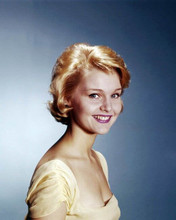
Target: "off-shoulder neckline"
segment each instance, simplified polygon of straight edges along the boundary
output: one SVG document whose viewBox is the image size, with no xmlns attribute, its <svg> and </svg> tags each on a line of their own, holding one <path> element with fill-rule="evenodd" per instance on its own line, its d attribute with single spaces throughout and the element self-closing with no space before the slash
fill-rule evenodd
<svg viewBox="0 0 176 220">
<path fill-rule="evenodd" d="M 80 192 L 76 178 L 73 172 L 69 166 L 63 161 L 60 159 L 57 158 L 49 160 L 38 167 L 35 171 L 33 177 L 34 177 L 37 172 L 39 172 L 40 169 L 43 169 L 41 168 L 48 165 L 46 164 L 57 162 L 55 163 L 60 163 L 65 166 L 65 167 L 69 172 L 73 178 L 75 182 L 76 186 L 79 196 L 80 198 Z M 94 207 L 87 207 L 83 204 L 80 201 L 81 206 L 85 208 L 90 210 L 93 209 L 99 209 L 107 207 L 109 203 L 110 203 L 113 198 L 114 197 L 115 197 L 113 193 L 112 193 L 111 197 L 106 201 L 104 202 L 104 206 Z M 101 166 L 102 166 L 99 156 L 97 155 L 98 153 L 101 154 L 100 152 L 94 151 L 96 154 L 100 162 Z M 103 170 L 103 167 L 102 168 Z"/>
<path fill-rule="evenodd" d="M 39 172 L 38 171 L 41 167 L 45 166 L 49 163 L 54 162 L 59 162 L 63 164 L 67 169 L 68 171 L 69 169 L 69 172 L 73 175 L 75 180 L 76 180 L 76 178 L 73 172 L 69 166 L 62 160 L 58 158 L 54 158 L 56 159 L 52 159 L 45 162 L 35 169 L 37 170 L 34 171 L 34 175 L 33 176 L 37 173 L 35 172 Z M 100 158 L 98 154 L 102 155 L 101 154 L 101 153 L 97 151 L 93 150 L 97 156 L 103 171 L 105 170 L 103 168 L 102 165 Z"/>
</svg>

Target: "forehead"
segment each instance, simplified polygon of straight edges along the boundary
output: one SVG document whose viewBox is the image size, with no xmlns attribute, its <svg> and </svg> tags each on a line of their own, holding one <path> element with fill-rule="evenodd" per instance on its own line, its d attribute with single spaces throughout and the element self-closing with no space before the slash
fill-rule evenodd
<svg viewBox="0 0 176 220">
<path fill-rule="evenodd" d="M 91 70 L 84 70 L 84 76 L 81 81 L 79 85 L 82 89 L 104 89 L 102 90 L 110 89 L 115 90 L 113 89 L 121 88 L 120 80 L 119 77 L 118 73 L 114 70 L 113 70 L 110 72 L 105 72 L 96 68 L 92 68 Z"/>
</svg>

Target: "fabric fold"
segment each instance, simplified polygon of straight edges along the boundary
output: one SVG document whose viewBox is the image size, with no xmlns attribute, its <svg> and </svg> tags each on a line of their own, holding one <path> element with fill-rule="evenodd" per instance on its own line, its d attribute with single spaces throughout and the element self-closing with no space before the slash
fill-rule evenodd
<svg viewBox="0 0 176 220">
<path fill-rule="evenodd" d="M 45 216 L 50 214 L 56 210 L 62 202 L 66 202 L 67 210 L 69 214 L 71 207 L 73 203 L 75 191 L 75 182 L 71 173 L 63 162 L 58 160 L 54 161 L 51 160 L 38 168 L 34 175 L 27 195 L 26 202 L 29 207 L 29 216 L 35 218 Z"/>
</svg>

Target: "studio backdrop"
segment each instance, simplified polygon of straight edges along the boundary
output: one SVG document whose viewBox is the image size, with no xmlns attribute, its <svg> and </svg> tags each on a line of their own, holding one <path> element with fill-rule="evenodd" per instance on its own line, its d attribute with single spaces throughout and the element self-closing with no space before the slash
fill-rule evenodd
<svg viewBox="0 0 176 220">
<path fill-rule="evenodd" d="M 48 148 L 54 144 L 63 133 L 67 127 L 56 122 L 47 109 L 47 103 L 51 98 L 48 92 L 51 78 L 51 71 L 57 58 L 67 46 L 77 42 L 84 42 L 94 45 L 106 45 L 118 52 L 124 59 L 131 74 L 131 85 L 123 94 L 124 110 L 108 134 L 98 137 L 93 148 L 103 153 L 107 160 L 109 168 L 109 180 L 112 191 L 119 201 L 122 220 L 176 220 L 176 211 L 175 207 L 176 199 L 175 187 L 176 183 L 176 166 L 175 159 L 176 155 L 175 142 L 175 85 L 176 79 L 175 75 L 176 65 L 175 59 L 176 43 L 176 32 L 175 28 L 176 12 L 176 4 L 172 1 L 117 1 L 106 0 L 54 1 L 37 0 L 5 1 L 0 0 L 0 7 L 0 112 L 0 219 L 7 220 L 15 220 L 24 219 L 27 209 L 25 198 L 33 171 L 38 161 Z"/>
</svg>

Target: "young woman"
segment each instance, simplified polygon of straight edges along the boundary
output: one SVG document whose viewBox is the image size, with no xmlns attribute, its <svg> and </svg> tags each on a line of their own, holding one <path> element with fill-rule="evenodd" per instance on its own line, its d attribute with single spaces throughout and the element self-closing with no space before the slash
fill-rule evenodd
<svg viewBox="0 0 176 220">
<path fill-rule="evenodd" d="M 102 154 L 92 149 L 97 134 L 103 134 L 107 133 L 122 111 L 123 107 L 121 97 L 123 90 L 128 87 L 130 78 L 129 73 L 122 58 L 109 48 L 105 46 L 91 46 L 87 44 L 79 43 L 68 47 L 58 59 L 54 67 L 50 91 L 53 97 L 53 101 L 49 103 L 49 109 L 57 121 L 67 125 L 67 129 L 65 133 L 46 153 L 39 162 L 33 175 L 26 200 L 29 209 L 26 219 L 31 220 L 76 220 L 80 219 L 87 220 L 118 220 L 120 217 L 120 211 L 117 200 L 110 190 L 108 179 L 108 170 L 106 160 Z"/>
</svg>

